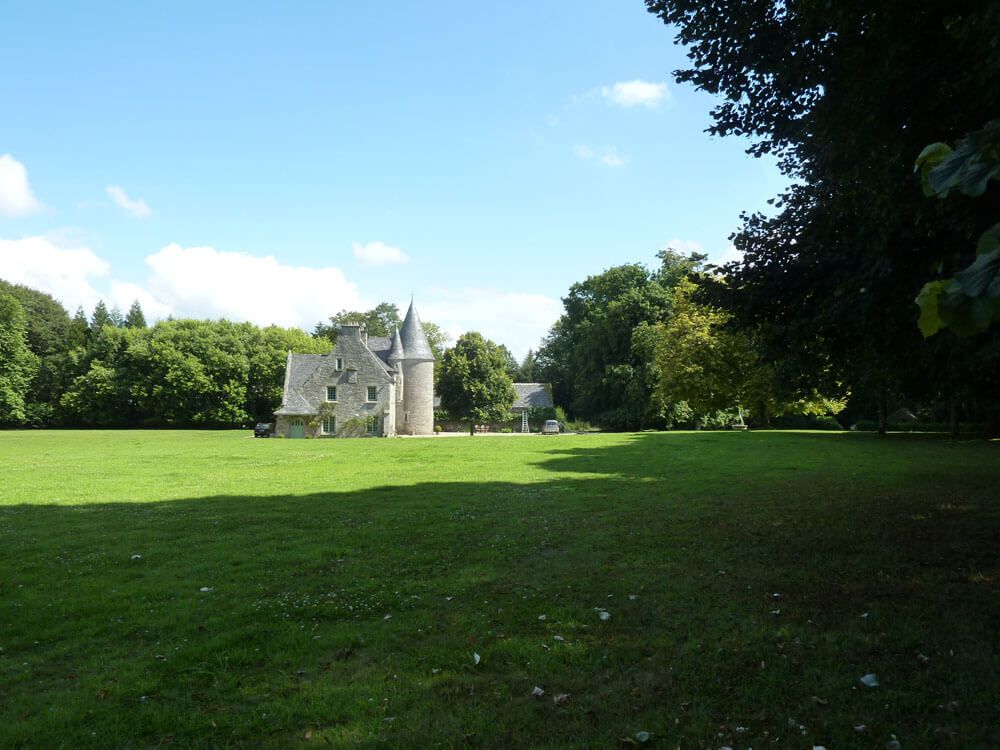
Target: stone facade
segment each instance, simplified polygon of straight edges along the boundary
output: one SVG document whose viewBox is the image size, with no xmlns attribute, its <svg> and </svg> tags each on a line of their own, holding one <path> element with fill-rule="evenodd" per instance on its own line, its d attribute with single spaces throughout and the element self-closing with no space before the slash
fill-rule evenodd
<svg viewBox="0 0 1000 750">
<path fill-rule="evenodd" d="M 429 362 L 402 362 L 404 380 L 402 405 L 403 411 L 400 422 L 397 426 L 400 433 L 411 435 L 423 435 L 432 433 L 434 424 L 433 361 Z"/>
<path fill-rule="evenodd" d="M 391 339 L 368 337 L 359 324 L 342 325 L 339 330 L 335 347 L 328 355 L 296 355 L 289 352 L 286 364 L 283 404 L 275 413 L 275 433 L 287 437 L 333 437 L 415 435 L 433 434 L 433 356 L 412 303 L 401 330 Z"/>
</svg>

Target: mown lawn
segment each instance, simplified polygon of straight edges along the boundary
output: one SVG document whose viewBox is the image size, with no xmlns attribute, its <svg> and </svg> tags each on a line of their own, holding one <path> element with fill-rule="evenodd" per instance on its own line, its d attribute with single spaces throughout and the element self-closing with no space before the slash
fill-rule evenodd
<svg viewBox="0 0 1000 750">
<path fill-rule="evenodd" d="M 1000 746 L 1000 444 L 829 433 L 710 433 L 330 441 L 254 440 L 239 432 L 107 432 L 0 432 L 0 747 L 523 747 L 882 748 L 896 735 L 903 749 Z M 864 687 L 858 678 L 876 673 L 879 687 Z"/>
</svg>

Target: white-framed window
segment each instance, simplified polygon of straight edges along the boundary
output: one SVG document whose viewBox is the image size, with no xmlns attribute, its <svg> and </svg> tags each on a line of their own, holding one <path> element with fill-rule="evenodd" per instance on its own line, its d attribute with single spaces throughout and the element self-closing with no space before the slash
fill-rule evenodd
<svg viewBox="0 0 1000 750">
<path fill-rule="evenodd" d="M 366 419 L 366 428 L 368 433 L 373 434 L 377 432 L 379 419 L 375 416 L 371 416 Z"/>
<path fill-rule="evenodd" d="M 344 368 L 343 358 L 338 356 L 335 360 L 335 370 L 339 372 L 343 370 Z"/>
<path fill-rule="evenodd" d="M 373 385 L 369 385 L 367 388 L 367 402 L 373 402 L 377 401 L 377 386 Z"/>
<path fill-rule="evenodd" d="M 322 430 L 323 434 L 330 435 L 335 434 L 336 430 L 336 416 L 326 416 L 322 422 Z"/>
<path fill-rule="evenodd" d="M 326 386 L 326 400 L 329 402 L 337 402 L 337 386 Z"/>
</svg>

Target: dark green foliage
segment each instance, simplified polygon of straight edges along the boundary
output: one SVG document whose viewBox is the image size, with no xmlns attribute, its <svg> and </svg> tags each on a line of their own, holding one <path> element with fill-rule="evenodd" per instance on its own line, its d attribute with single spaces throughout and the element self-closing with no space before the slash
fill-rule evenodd
<svg viewBox="0 0 1000 750">
<path fill-rule="evenodd" d="M 135 300 L 130 307 L 123 324 L 125 328 L 143 328 L 147 327 L 145 317 L 139 302 Z"/>
<path fill-rule="evenodd" d="M 72 353 L 70 369 L 79 372 L 59 399 L 59 415 L 65 423 L 87 426 L 135 426 L 139 425 L 200 426 L 237 426 L 253 420 L 267 420 L 281 401 L 286 356 L 289 349 L 306 353 L 325 353 L 329 347 L 297 329 L 259 328 L 249 323 L 237 324 L 226 321 L 177 320 L 161 322 L 151 328 L 117 328 L 106 325 L 86 349 Z"/>
<path fill-rule="evenodd" d="M 104 326 L 113 325 L 111 316 L 103 299 L 98 301 L 95 307 L 90 320 L 90 330 L 93 335 L 99 334 Z"/>
<path fill-rule="evenodd" d="M 515 398 L 513 383 L 506 370 L 508 363 L 500 347 L 477 332 L 469 332 L 460 337 L 453 348 L 446 350 L 437 380 L 437 391 L 441 398 L 442 408 L 453 418 L 470 420 L 470 426 L 479 423 L 505 421 Z"/>
<path fill-rule="evenodd" d="M 948 327 L 960 336 L 967 336 L 984 331 L 994 323 L 1000 322 L 1000 223 L 996 223 L 981 235 L 976 246 L 976 258 L 970 265 L 956 272 L 954 278 L 926 283 L 915 301 L 921 308 L 919 326 L 926 337 L 932 335 L 943 327 Z M 981 196 L 990 180 L 1000 180 L 1000 120 L 993 120 L 984 128 L 959 140 L 954 150 L 942 142 L 927 146 L 917 159 L 916 168 L 920 173 L 925 194 L 945 198 L 953 188 L 970 197 Z"/>
<path fill-rule="evenodd" d="M 29 385 L 37 367 L 37 359 L 30 351 L 27 341 L 27 328 L 25 312 L 20 302 L 12 295 L 0 290 L 0 426 L 21 425 L 27 417 L 25 409 Z"/>
<path fill-rule="evenodd" d="M 71 321 L 65 309 L 50 295 L 26 286 L 10 283 L 0 279 L 0 293 L 6 293 L 17 299 L 24 311 L 28 346 L 35 355 L 43 357 L 65 351 L 69 342 Z"/>
<path fill-rule="evenodd" d="M 518 380 L 520 367 L 516 359 L 507 347 L 499 343 L 498 347 L 504 360 L 504 370 L 512 382 L 523 382 Z"/>
<path fill-rule="evenodd" d="M 529 349 L 520 365 L 519 365 L 515 379 L 515 382 L 539 382 L 534 379 L 537 377 L 536 371 L 537 365 L 537 359 L 535 353 Z"/>
<path fill-rule="evenodd" d="M 67 339 L 67 349 L 71 349 L 85 346 L 90 332 L 88 319 L 82 306 L 79 306 L 70 323 Z"/>
<path fill-rule="evenodd" d="M 87 327 L 85 315 L 82 336 L 60 303 L 47 294 L 23 285 L 14 285 L 0 279 L 0 293 L 6 292 L 19 301 L 24 311 L 28 347 L 38 360 L 25 396 L 25 410 L 24 423 L 31 426 L 44 426 L 52 420 L 52 404 L 58 400 L 58 395 L 63 385 L 63 370 L 66 364 L 66 353 L 74 346 L 83 344 Z"/>
<path fill-rule="evenodd" d="M 1000 4 L 994 0 L 933 0 L 916 4 L 894 0 L 815 3 L 647 0 L 647 8 L 677 29 L 677 38 L 688 46 L 691 68 L 676 72 L 677 77 L 719 97 L 710 132 L 751 137 L 750 152 L 776 154 L 785 173 L 797 182 L 775 201 L 777 214 L 746 216 L 734 240 L 744 259 L 726 269 L 730 281 L 721 300 L 741 325 L 758 334 L 766 359 L 786 375 L 782 382 L 833 393 L 837 384 L 848 384 L 856 400 L 884 413 L 893 396 L 922 401 L 949 399 L 978 403 L 998 414 L 1000 337 L 994 330 L 969 343 L 949 337 L 925 343 L 919 333 L 912 301 L 930 274 L 949 276 L 970 263 L 973 241 L 1000 216 L 1000 195 L 988 191 L 977 201 L 926 201 L 912 172 L 913 159 L 929 142 L 957 139 L 982 127 L 982 121 L 1000 110 Z"/>
</svg>

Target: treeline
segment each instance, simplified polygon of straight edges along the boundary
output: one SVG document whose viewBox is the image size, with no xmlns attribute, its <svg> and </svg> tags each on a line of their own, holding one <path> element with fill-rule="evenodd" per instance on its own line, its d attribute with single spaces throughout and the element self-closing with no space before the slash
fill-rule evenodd
<svg viewBox="0 0 1000 750">
<path fill-rule="evenodd" d="M 573 285 L 563 300 L 565 311 L 549 333 L 532 364 L 541 379 L 552 383 L 555 402 L 573 419 L 588 421 L 605 429 L 624 430 L 727 426 L 751 420 L 758 425 L 769 425 L 776 416 L 815 417 L 801 424 L 820 424 L 815 418 L 835 414 L 844 407 L 845 388 L 832 388 L 825 394 L 808 385 L 793 386 L 776 365 L 763 358 L 755 337 L 733 325 L 731 315 L 703 300 L 705 290 L 725 283 L 719 275 L 704 265 L 705 255 L 685 254 L 670 249 L 658 252 L 659 265 L 651 270 L 641 263 L 614 267 Z"/>
<path fill-rule="evenodd" d="M 89 318 L 81 309 L 71 318 L 53 297 L 30 288 L 0 281 L 0 424 L 5 426 L 122 427 L 164 426 L 177 427 L 214 427 L 237 426 L 270 417 L 281 401 L 287 351 L 324 354 L 330 350 L 330 341 L 313 337 L 300 330 L 225 321 L 167 320 L 148 327 L 138 302 L 124 315 L 99 303 Z"/>
<path fill-rule="evenodd" d="M 538 354 L 538 363 L 567 411 L 615 430 L 727 421 L 746 416 L 760 426 L 778 417 L 802 426 L 802 415 L 836 414 L 843 426 L 873 420 L 881 431 L 902 407 L 924 422 L 947 423 L 955 434 L 964 422 L 1000 435 L 1000 184 L 1000 99 L 1000 1 L 934 0 L 909 5 L 890 1 L 791 4 L 777 0 L 752 3 L 704 3 L 697 0 L 646 0 L 647 9 L 667 23 L 688 51 L 689 65 L 674 77 L 718 97 L 710 133 L 750 138 L 748 153 L 773 156 L 792 187 L 772 200 L 774 211 L 744 215 L 731 238 L 743 258 L 720 269 L 701 268 L 699 259 L 662 254 L 661 267 L 619 266 L 573 286 L 564 300 L 565 311 Z"/>
<path fill-rule="evenodd" d="M 738 4 L 706 4 L 691 0 L 647 0 L 647 8 L 667 23 L 688 51 L 689 65 L 674 76 L 718 97 L 710 133 L 751 138 L 749 153 L 774 155 L 792 187 L 773 199 L 774 211 L 743 216 L 733 240 L 743 259 L 724 268 L 725 283 L 707 289 L 712 302 L 732 316 L 732 325 L 752 336 L 762 357 L 779 369 L 783 386 L 851 390 L 843 421 L 873 416 L 884 429 L 888 416 L 903 405 L 929 421 L 982 422 L 992 434 L 1000 431 L 1000 304 L 1000 126 L 986 122 L 1000 114 L 1000 1 L 933 0 L 912 4 L 884 1 L 791 4 L 777 0 Z"/>
</svg>

